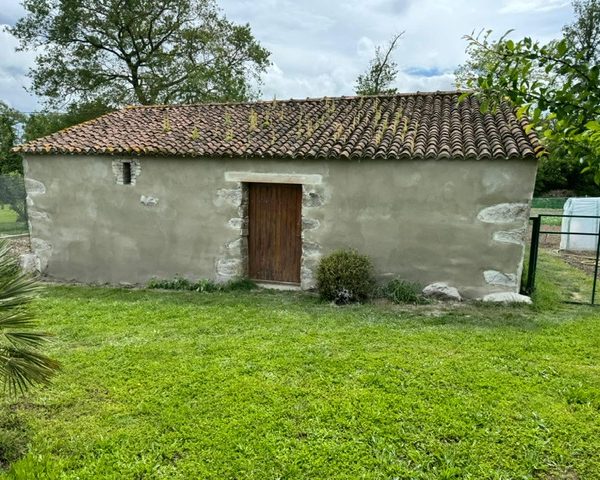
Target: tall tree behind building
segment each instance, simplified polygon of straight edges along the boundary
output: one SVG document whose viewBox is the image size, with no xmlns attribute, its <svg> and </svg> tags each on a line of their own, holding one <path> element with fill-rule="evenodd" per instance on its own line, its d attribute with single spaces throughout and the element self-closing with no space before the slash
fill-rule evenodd
<svg viewBox="0 0 600 480">
<path fill-rule="evenodd" d="M 12 151 L 13 146 L 17 143 L 18 139 L 17 131 L 19 124 L 25 121 L 25 116 L 8 106 L 4 102 L 0 101 L 0 175 L 4 175 L 9 173 L 18 172 L 22 173 L 22 164 L 21 157 Z"/>
<path fill-rule="evenodd" d="M 48 106 L 63 107 L 74 102 L 85 104 L 96 102 L 112 107 L 135 103 L 144 104 L 193 103 L 197 102 L 246 100 L 255 96 L 260 75 L 269 64 L 269 53 L 253 36 L 249 25 L 237 25 L 227 20 L 212 0 L 81 0 L 23 0 L 27 14 L 7 30 L 19 40 L 20 50 L 41 49 L 31 73 L 33 92 L 47 100 Z"/>
<path fill-rule="evenodd" d="M 573 4 L 576 16 L 574 23 L 563 27 L 563 37 L 544 44 L 529 38 L 515 40 L 508 38 L 509 32 L 495 41 L 489 32 L 466 36 L 468 61 L 456 71 L 458 85 L 475 91 L 480 98 L 484 109 L 493 108 L 506 99 L 510 99 L 518 108 L 519 115 L 527 114 L 551 154 L 542 157 L 537 179 L 536 192 L 541 195 L 551 189 L 573 190 L 579 194 L 598 194 L 600 182 L 600 67 L 598 63 L 600 39 L 600 0 L 575 0 Z M 580 174 L 573 176 L 574 170 Z"/>
<path fill-rule="evenodd" d="M 392 56 L 398 41 L 405 32 L 401 32 L 393 37 L 385 49 L 380 46 L 376 46 L 375 56 L 370 62 L 369 67 L 365 73 L 359 75 L 356 81 L 355 92 L 359 95 L 395 94 L 398 90 L 392 86 L 398 74 L 398 67 Z"/>
</svg>

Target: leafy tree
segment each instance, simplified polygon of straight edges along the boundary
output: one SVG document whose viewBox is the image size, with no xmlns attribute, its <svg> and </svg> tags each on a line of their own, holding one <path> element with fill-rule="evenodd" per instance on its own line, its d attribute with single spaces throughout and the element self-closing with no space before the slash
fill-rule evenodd
<svg viewBox="0 0 600 480">
<path fill-rule="evenodd" d="M 538 179 L 538 191 L 541 182 L 551 183 L 576 165 L 585 164 L 579 184 L 585 184 L 590 175 L 600 184 L 599 128 L 600 104 L 598 49 L 600 42 L 600 0 L 575 0 L 574 5 L 577 17 L 574 23 L 564 28 L 565 37 L 545 44 L 527 38 L 517 41 L 507 38 L 509 32 L 496 41 L 491 40 L 490 31 L 467 36 L 469 60 L 457 70 L 457 82 L 460 86 L 473 89 L 482 100 L 482 110 L 495 109 L 501 101 L 509 100 L 517 106 L 519 116 L 526 115 L 530 116 L 531 128 L 536 128 L 550 155 L 544 158 Z"/>
<path fill-rule="evenodd" d="M 492 40 L 493 30 L 481 30 L 476 36 L 476 38 L 486 45 L 485 49 L 479 47 L 475 44 L 468 43 L 465 51 L 467 55 L 467 60 L 455 70 L 455 84 L 458 89 L 468 89 L 471 84 L 480 76 L 486 75 L 493 70 L 493 65 L 500 60 L 496 51 L 500 42 L 511 32 L 509 31 L 497 41 Z M 475 37 L 476 32 L 472 32 L 470 37 Z"/>
<path fill-rule="evenodd" d="M 356 94 L 363 95 L 393 94 L 397 92 L 396 88 L 390 87 L 395 80 L 398 73 L 398 68 L 397 63 L 392 60 L 391 56 L 395 49 L 398 41 L 405 32 L 401 32 L 393 37 L 387 46 L 386 50 L 382 50 L 381 46 L 376 46 L 375 58 L 370 61 L 369 68 L 365 73 L 358 76 L 355 89 Z"/>
<path fill-rule="evenodd" d="M 8 204 L 17 215 L 17 222 L 27 222 L 27 217 L 26 194 L 24 183 L 24 179 L 22 174 L 16 171 L 8 174 L 0 175 L 0 204 L 4 205 Z"/>
<path fill-rule="evenodd" d="M 15 110 L 9 107 L 4 103 L 0 101 L 0 176 L 12 172 L 18 172 L 22 173 L 22 161 L 19 155 L 11 151 L 17 140 L 17 132 L 16 134 L 17 125 L 24 120 L 24 116 Z"/>
<path fill-rule="evenodd" d="M 57 106 L 75 101 L 86 104 L 96 102 L 111 106 L 129 104 L 184 103 L 229 100 L 244 100 L 255 95 L 252 84 L 269 64 L 269 54 L 253 36 L 249 25 L 236 25 L 225 18 L 211 0 L 50 0 L 22 0 L 28 14 L 7 30 L 19 40 L 21 50 L 42 48 L 31 73 L 34 93 L 47 98 L 50 105 Z"/>
<path fill-rule="evenodd" d="M 574 0 L 573 5 L 576 16 L 575 23 L 563 27 L 564 38 L 568 41 L 572 43 L 574 52 L 583 52 L 583 60 L 590 63 L 594 62 L 597 63 L 600 61 L 600 0 Z"/>
<path fill-rule="evenodd" d="M 584 170 L 595 172 L 595 181 L 600 184 L 600 173 L 598 135 L 594 134 L 600 129 L 600 84 L 599 79 L 600 65 L 586 61 L 589 52 L 574 50 L 573 43 L 564 39 L 543 45 L 528 38 L 517 41 L 503 39 L 490 47 L 489 41 L 467 36 L 471 48 L 494 52 L 498 60 L 490 65 L 487 73 L 469 81 L 467 85 L 475 90 L 482 100 L 482 110 L 495 109 L 503 100 L 508 100 L 518 106 L 518 116 L 528 115 L 532 118 L 530 128 L 536 128 L 547 143 L 557 146 L 570 158 L 580 158 L 588 164 Z M 531 74 L 536 71 L 544 71 L 544 79 Z"/>
<path fill-rule="evenodd" d="M 85 104 L 79 104 L 75 103 L 69 106 L 65 112 L 46 111 L 34 113 L 28 116 L 24 128 L 24 136 L 27 141 L 51 134 L 60 130 L 98 117 L 113 110 L 98 100 L 94 102 Z"/>
<path fill-rule="evenodd" d="M 59 366 L 57 362 L 40 352 L 39 348 L 48 339 L 48 335 L 34 330 L 35 324 L 30 312 L 26 308 L 28 304 L 38 294 L 39 286 L 32 278 L 22 273 L 14 260 L 10 255 L 7 245 L 4 241 L 0 241 L 0 379 L 8 388 L 9 393 L 23 392 L 31 386 L 40 383 L 47 383 Z"/>
<path fill-rule="evenodd" d="M 549 155 L 542 158 L 539 161 L 534 194 L 537 196 L 553 195 L 557 192 L 561 196 L 570 196 L 574 195 L 585 196 L 597 196 L 600 192 L 600 188 L 594 181 L 594 176 L 592 171 L 581 172 L 584 166 L 579 159 L 557 153 L 561 149 L 550 146 Z"/>
</svg>

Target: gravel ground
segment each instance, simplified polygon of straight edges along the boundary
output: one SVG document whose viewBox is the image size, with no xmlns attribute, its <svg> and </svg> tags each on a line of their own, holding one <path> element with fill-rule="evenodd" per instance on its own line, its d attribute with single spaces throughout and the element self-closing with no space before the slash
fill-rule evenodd
<svg viewBox="0 0 600 480">
<path fill-rule="evenodd" d="M 561 258 L 571 265 L 582 270 L 591 275 L 594 275 L 595 269 L 595 253 L 591 252 L 569 252 L 561 251 L 560 254 Z"/>
<path fill-rule="evenodd" d="M 8 243 L 11 254 L 18 258 L 23 254 L 31 252 L 30 245 L 30 240 L 29 236 L 20 236 L 18 237 L 10 237 L 6 238 Z"/>
</svg>

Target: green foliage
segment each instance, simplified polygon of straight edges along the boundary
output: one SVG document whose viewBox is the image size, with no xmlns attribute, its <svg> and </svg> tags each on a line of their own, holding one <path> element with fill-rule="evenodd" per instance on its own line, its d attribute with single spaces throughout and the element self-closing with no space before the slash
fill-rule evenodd
<svg viewBox="0 0 600 480">
<path fill-rule="evenodd" d="M 253 290 L 257 288 L 257 286 L 255 282 L 247 278 L 238 278 L 229 281 L 223 285 L 223 291 L 233 292 L 236 291 L 248 291 Z"/>
<path fill-rule="evenodd" d="M 4 103 L 0 101 L 0 175 L 16 172 L 23 173 L 21 156 L 11 151 L 17 142 L 17 136 L 16 129 L 18 124 L 24 122 L 24 116 L 15 110 L 9 107 Z"/>
<path fill-rule="evenodd" d="M 393 61 L 391 57 L 397 45 L 398 41 L 404 32 L 393 37 L 385 51 L 379 46 L 376 47 L 375 58 L 370 61 L 368 70 L 364 73 L 359 75 L 356 81 L 355 91 L 357 95 L 368 95 L 393 94 L 397 92 L 397 89 L 391 86 L 395 80 L 398 73 L 398 68 L 397 63 Z"/>
<path fill-rule="evenodd" d="M 393 279 L 379 289 L 378 294 L 382 297 L 399 304 L 419 304 L 426 303 L 426 299 L 421 295 L 422 288 L 420 285 L 400 279 Z"/>
<path fill-rule="evenodd" d="M 567 38 L 542 44 L 527 37 L 517 41 L 507 39 L 506 35 L 494 42 L 489 39 L 489 34 L 482 37 L 467 36 L 468 44 L 467 51 L 474 58 L 494 58 L 492 62 L 485 63 L 467 79 L 467 87 L 474 89 L 481 102 L 482 111 L 495 110 L 503 101 L 508 100 L 518 107 L 517 112 L 519 117 L 528 115 L 530 123 L 528 130 L 535 129 L 547 146 L 558 146 L 571 159 L 581 159 L 587 166 L 584 170 L 592 173 L 596 183 L 600 183 L 600 128 L 596 128 L 600 117 L 600 65 L 590 60 L 589 52 L 578 50 L 573 42 Z M 543 155 L 543 150 L 538 150 L 537 156 Z M 597 28 L 600 35 L 600 24 Z"/>
<path fill-rule="evenodd" d="M 562 210 L 566 201 L 567 201 L 567 197 L 533 197 L 531 207 L 534 209 L 545 209 Z"/>
<path fill-rule="evenodd" d="M 598 312 L 592 308 L 561 304 L 535 307 L 461 304 L 450 306 L 435 304 L 410 307 L 369 304 L 337 309 L 303 293 L 254 291 L 204 295 L 183 291 L 130 290 L 74 286 L 53 286 L 32 306 L 42 326 L 57 335 L 51 351 L 67 366 L 43 396 L 14 404 L 12 408 L 29 428 L 29 453 L 11 466 L 7 478 L 28 479 L 273 479 L 451 479 L 600 479 L 598 426 L 600 422 L 600 361 Z M 552 278 L 559 286 L 572 276 L 579 283 L 581 278 L 565 264 L 543 254 L 538 275 L 540 289 Z M 552 288 L 551 297 L 560 298 L 563 292 Z"/>
<path fill-rule="evenodd" d="M 36 66 L 31 71 L 33 92 L 47 99 L 50 105 L 97 102 L 115 107 L 128 104 L 187 103 L 222 100 L 245 100 L 255 95 L 252 85 L 269 64 L 269 54 L 252 35 L 249 25 L 236 25 L 225 18 L 212 0 L 132 0 L 125 4 L 120 0 L 91 0 L 83 2 L 76 0 L 26 0 L 22 3 L 27 14 L 7 30 L 19 40 L 21 50 L 37 50 Z"/>
<path fill-rule="evenodd" d="M 25 140 L 28 141 L 48 135 L 77 124 L 96 118 L 114 110 L 98 100 L 87 104 L 81 104 L 75 103 L 70 105 L 65 112 L 45 111 L 31 114 L 25 122 L 24 133 Z"/>
<path fill-rule="evenodd" d="M 600 63 L 600 0 L 575 0 L 572 2 L 575 12 L 575 20 L 573 24 L 568 25 L 563 28 L 564 38 L 568 40 L 573 46 L 573 51 L 583 53 L 583 59 L 590 63 Z"/>
<path fill-rule="evenodd" d="M 179 276 L 172 279 L 161 279 L 155 278 L 150 280 L 147 285 L 147 288 L 154 289 L 177 290 L 184 290 L 211 293 L 214 292 L 248 291 L 257 288 L 256 284 L 251 280 L 244 278 L 237 278 L 224 283 L 217 283 L 211 280 L 203 279 L 194 282 Z"/>
<path fill-rule="evenodd" d="M 586 165 L 579 159 L 570 157 L 568 152 L 562 152 L 560 146 L 553 147 L 549 145 L 550 154 L 541 158 L 539 161 L 535 187 L 535 195 L 544 195 L 550 192 L 560 190 L 568 191 L 567 195 L 574 196 L 600 196 L 600 187 L 594 182 L 594 175 L 592 171 L 581 172 Z"/>
<path fill-rule="evenodd" d="M 171 279 L 165 279 L 153 278 L 147 283 L 147 287 L 151 289 L 179 290 L 195 290 L 195 283 L 183 277 L 176 276 L 175 278 Z"/>
<path fill-rule="evenodd" d="M 36 324 L 33 317 L 27 307 L 31 300 L 35 298 L 39 290 L 38 284 L 30 277 L 21 272 L 15 260 L 10 254 L 5 241 L 0 241 L 0 380 L 4 383 L 11 394 L 22 393 L 35 384 L 47 383 L 58 367 L 58 363 L 40 352 L 40 347 L 48 340 L 48 334 L 32 331 Z"/>
<path fill-rule="evenodd" d="M 17 214 L 9 205 L 5 204 L 0 206 L 0 236 L 7 235 L 13 235 L 27 233 L 28 231 L 28 225 L 26 221 L 20 221 Z"/>
<path fill-rule="evenodd" d="M 467 59 L 464 64 L 460 65 L 455 72 L 455 79 L 456 87 L 463 90 L 470 89 L 477 83 L 479 77 L 486 76 L 495 72 L 495 64 L 500 61 L 499 45 L 511 32 L 506 32 L 501 38 L 496 41 L 492 39 L 493 30 L 481 30 L 475 37 L 475 32 L 465 38 L 477 38 L 480 43 L 486 45 L 486 48 L 480 48 L 476 43 L 468 42 L 466 49 Z"/>
<path fill-rule="evenodd" d="M 27 221 L 26 198 L 26 194 L 23 176 L 16 172 L 5 175 L 0 175 L 0 204 L 5 205 L 9 205 L 12 211 L 17 214 L 16 223 L 24 223 Z"/>
<path fill-rule="evenodd" d="M 333 301 L 339 304 L 344 304 L 368 300 L 373 292 L 375 284 L 373 273 L 373 266 L 368 256 L 360 254 L 354 250 L 338 250 L 321 259 L 316 274 L 318 292 L 323 299 Z"/>
</svg>

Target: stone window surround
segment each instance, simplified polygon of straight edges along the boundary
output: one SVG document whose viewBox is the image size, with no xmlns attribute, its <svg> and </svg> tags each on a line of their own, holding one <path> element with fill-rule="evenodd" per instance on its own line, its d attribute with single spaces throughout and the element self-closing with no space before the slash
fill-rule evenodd
<svg viewBox="0 0 600 480">
<path fill-rule="evenodd" d="M 139 159 L 129 158 L 123 158 L 121 159 L 116 159 L 112 160 L 112 171 L 115 179 L 115 183 L 119 185 L 135 185 L 138 177 L 141 173 L 141 165 Z M 123 165 L 125 163 L 130 163 L 131 167 L 131 182 L 128 184 L 124 184 Z"/>
<path fill-rule="evenodd" d="M 298 184 L 302 185 L 302 245 L 301 268 L 301 289 L 308 289 L 314 287 L 314 271 L 321 256 L 321 250 L 318 244 L 305 239 L 305 230 L 316 230 L 319 226 L 319 221 L 308 216 L 309 209 L 322 206 L 322 197 L 313 187 L 322 185 L 322 176 L 318 174 L 302 174 L 247 172 L 225 172 L 225 181 L 236 183 L 235 188 L 239 193 L 238 217 L 229 219 L 227 223 L 235 228 L 237 237 L 226 244 L 227 255 L 217 260 L 217 278 L 223 280 L 237 276 L 247 276 L 248 254 L 248 183 L 255 183 Z M 239 268 L 235 269 L 237 275 L 223 275 L 219 268 L 220 264 L 231 265 L 232 261 Z"/>
</svg>

